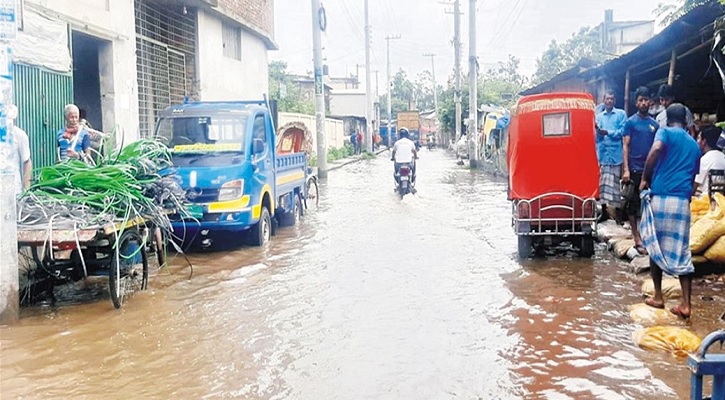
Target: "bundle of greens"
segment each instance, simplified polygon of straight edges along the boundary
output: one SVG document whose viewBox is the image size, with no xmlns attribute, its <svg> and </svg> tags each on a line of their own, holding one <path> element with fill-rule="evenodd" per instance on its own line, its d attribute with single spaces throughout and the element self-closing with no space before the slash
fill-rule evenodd
<svg viewBox="0 0 725 400">
<path fill-rule="evenodd" d="M 155 140 L 140 140 L 99 159 L 94 167 L 76 159 L 43 168 L 38 171 L 38 179 L 20 199 L 18 213 L 18 224 L 34 225 L 52 222 L 71 224 L 78 227 L 98 226 L 114 221 L 128 221 L 141 217 L 164 229 L 170 229 L 170 224 L 165 210 L 171 208 L 181 209 L 184 201 L 184 193 L 173 178 L 167 175 L 171 165 L 171 154 L 165 145 Z"/>
</svg>

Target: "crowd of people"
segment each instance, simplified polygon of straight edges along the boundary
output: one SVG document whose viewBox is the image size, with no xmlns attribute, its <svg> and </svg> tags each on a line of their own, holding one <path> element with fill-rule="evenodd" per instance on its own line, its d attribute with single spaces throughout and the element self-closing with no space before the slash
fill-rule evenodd
<svg viewBox="0 0 725 400">
<path fill-rule="evenodd" d="M 718 145 L 722 130 L 715 126 L 696 127 L 692 112 L 683 104 L 675 103 L 672 86 L 664 84 L 654 97 L 646 86 L 638 88 L 635 93 L 636 113 L 628 117 L 624 111 L 615 107 L 616 100 L 614 91 L 607 91 L 596 113 L 596 143 L 600 169 L 600 198 L 602 202 L 602 220 L 612 218 L 620 225 L 627 219 L 631 228 L 637 253 L 650 256 L 650 268 L 655 290 L 654 296 L 645 300 L 646 305 L 657 308 L 665 308 L 661 286 L 663 271 L 680 279 L 683 297 L 679 305 L 670 309 L 672 313 L 686 320 L 691 316 L 690 296 L 694 267 L 689 246 L 690 220 L 690 201 L 693 196 L 708 195 L 708 175 L 711 170 L 725 170 L 725 154 Z"/>
</svg>

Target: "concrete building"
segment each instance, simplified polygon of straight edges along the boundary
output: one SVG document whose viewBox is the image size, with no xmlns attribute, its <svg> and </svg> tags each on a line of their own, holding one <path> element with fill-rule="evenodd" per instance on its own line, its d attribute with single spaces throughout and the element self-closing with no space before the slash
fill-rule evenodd
<svg viewBox="0 0 725 400">
<path fill-rule="evenodd" d="M 34 165 L 41 166 L 55 163 L 56 132 L 63 126 L 63 105 L 74 101 L 84 112 L 94 128 L 110 131 L 119 125 L 130 141 L 137 137 L 138 121 L 134 19 L 134 6 L 131 0 L 104 2 L 92 0 L 25 0 L 17 40 L 12 43 L 13 52 L 15 101 L 19 108 L 18 124 L 29 133 Z"/>
<path fill-rule="evenodd" d="M 614 21 L 613 10 L 605 10 L 605 15 L 604 22 L 598 26 L 601 33 L 602 43 L 602 48 L 612 55 L 621 56 L 636 48 L 654 36 L 654 20 L 636 21 Z"/>
<path fill-rule="evenodd" d="M 267 50 L 274 49 L 273 0 L 24 0 L 17 39 L 13 44 L 15 102 L 19 108 L 18 125 L 29 132 L 34 165 L 43 166 L 55 163 L 56 133 L 63 125 L 63 105 L 75 102 L 94 128 L 106 132 L 115 131 L 117 142 L 128 142 L 152 135 L 157 113 L 170 105 L 192 100 L 260 99 L 268 90 Z"/>
<path fill-rule="evenodd" d="M 150 135 L 157 113 L 168 105 L 182 102 L 186 99 L 207 101 L 212 100 L 258 99 L 268 92 L 268 65 L 267 50 L 278 48 L 273 39 L 273 0 L 135 0 L 138 67 L 140 129 L 141 137 Z"/>
</svg>

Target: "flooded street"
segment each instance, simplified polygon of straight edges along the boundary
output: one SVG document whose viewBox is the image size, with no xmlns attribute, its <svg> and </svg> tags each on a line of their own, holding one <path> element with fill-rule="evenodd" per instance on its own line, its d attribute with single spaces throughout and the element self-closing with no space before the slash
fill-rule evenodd
<svg viewBox="0 0 725 400">
<path fill-rule="evenodd" d="M 148 291 L 138 294 L 119 311 L 106 299 L 86 303 L 24 309 L 22 319 L 16 326 L 0 328 L 0 396 L 4 399 L 128 398 L 189 399 L 245 398 L 290 399 L 676 399 L 688 397 L 690 376 L 684 362 L 666 354 L 644 352 L 633 344 L 631 336 L 637 325 L 631 322 L 627 306 L 641 301 L 638 279 L 619 266 L 600 244 L 594 259 L 580 260 L 568 254 L 518 262 L 504 183 L 460 167 L 441 151 L 423 151 L 418 167 L 418 194 L 400 201 L 393 192 L 392 167 L 385 152 L 375 160 L 354 164 L 330 173 L 329 183 L 321 187 L 321 207 L 292 229 L 282 229 L 267 247 L 190 255 L 195 270 L 192 279 L 182 257 L 175 258 L 173 268 L 151 278 Z M 708 317 L 694 320 L 693 331 L 702 336 L 717 327 L 718 306 L 709 311 L 697 298 L 704 292 L 695 288 L 695 312 Z M 722 304 L 722 297 L 714 291 L 715 304 Z"/>
</svg>

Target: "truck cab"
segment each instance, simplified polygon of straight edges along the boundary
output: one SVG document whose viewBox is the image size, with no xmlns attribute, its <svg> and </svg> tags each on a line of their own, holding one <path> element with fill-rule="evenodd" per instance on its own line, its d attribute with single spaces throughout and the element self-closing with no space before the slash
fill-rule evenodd
<svg viewBox="0 0 725 400">
<path fill-rule="evenodd" d="M 186 194 L 188 205 L 172 218 L 175 235 L 187 243 L 198 238 L 203 246 L 210 246 L 216 236 L 247 233 L 250 245 L 261 245 L 270 239 L 277 225 L 294 225 L 302 214 L 302 204 L 306 194 L 307 169 L 305 153 L 277 154 L 275 150 L 275 134 L 272 115 L 266 101 L 243 102 L 199 102 L 172 106 L 160 113 L 154 135 L 171 149 L 176 179 Z"/>
</svg>

